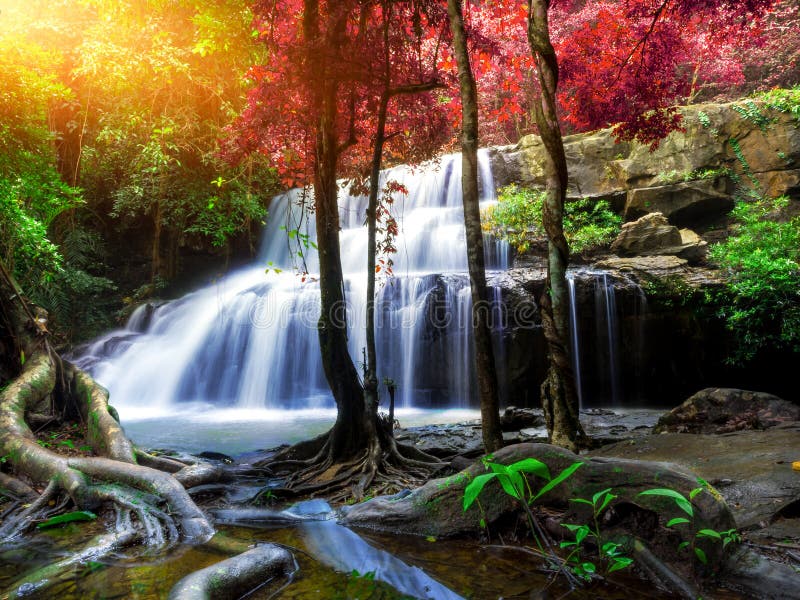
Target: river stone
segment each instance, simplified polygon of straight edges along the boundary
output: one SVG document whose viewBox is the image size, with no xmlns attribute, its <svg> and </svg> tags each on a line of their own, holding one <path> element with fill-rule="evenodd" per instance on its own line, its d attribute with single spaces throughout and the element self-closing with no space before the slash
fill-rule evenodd
<svg viewBox="0 0 800 600">
<path fill-rule="evenodd" d="M 669 432 L 678 433 L 713 433 L 718 434 L 747 429 L 766 429 L 781 424 L 800 420 L 800 407 L 776 396 L 767 393 L 725 388 L 706 388 L 693 395 L 682 404 L 660 418 L 653 431 L 655 433 Z"/>
<path fill-rule="evenodd" d="M 500 421 L 501 427 L 504 432 L 520 431 L 524 429 L 536 428 L 544 426 L 544 419 L 541 410 L 526 408 L 520 408 L 513 406 L 508 406 L 501 416 Z"/>
</svg>

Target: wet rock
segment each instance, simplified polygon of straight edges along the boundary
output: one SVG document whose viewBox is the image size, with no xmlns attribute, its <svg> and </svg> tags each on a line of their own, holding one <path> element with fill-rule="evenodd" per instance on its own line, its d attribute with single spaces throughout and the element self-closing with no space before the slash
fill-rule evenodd
<svg viewBox="0 0 800 600">
<path fill-rule="evenodd" d="M 726 585 L 731 588 L 747 595 L 747 597 L 774 600 L 800 600 L 800 572 L 788 565 L 768 560 L 764 557 L 746 548 L 739 548 L 726 562 Z"/>
<path fill-rule="evenodd" d="M 797 460 L 800 422 L 775 427 L 762 431 L 739 431 L 723 435 L 666 433 L 630 439 L 593 451 L 589 454 L 607 457 L 633 458 L 651 461 L 670 461 L 684 466 L 715 486 L 728 503 L 740 529 L 763 529 L 765 525 L 770 527 L 782 510 L 800 498 L 800 477 L 791 467 L 792 460 Z M 800 544 L 800 519 L 792 519 L 796 524 L 793 533 L 783 530 L 775 539 L 794 538 Z M 751 538 L 756 532 L 749 532 Z"/>
<path fill-rule="evenodd" d="M 508 406 L 501 416 L 500 422 L 503 432 L 518 431 L 528 428 L 544 427 L 544 419 L 541 410 L 526 408 L 518 408 L 514 406 Z"/>
<path fill-rule="evenodd" d="M 198 454 L 197 453 L 197 457 L 209 460 L 213 460 L 222 462 L 226 464 L 233 464 L 234 460 L 233 458 L 225 454 L 217 452 L 211 451 L 205 451 Z"/>
<path fill-rule="evenodd" d="M 781 424 L 800 420 L 800 407 L 771 394 L 728 388 L 706 388 L 693 395 L 682 404 L 660 418 L 654 429 L 654 433 L 670 432 L 685 433 L 712 433 L 719 434 L 751 429 L 766 429 Z"/>
<path fill-rule="evenodd" d="M 791 114 L 774 112 L 760 104 L 760 109 L 775 119 L 768 133 L 761 132 L 755 124 L 740 115 L 732 103 L 695 105 L 681 108 L 684 131 L 671 133 L 654 152 L 645 144 L 625 142 L 617 143 L 610 129 L 564 137 L 564 143 L 569 175 L 567 198 L 605 198 L 628 219 L 635 219 L 649 212 L 661 211 L 674 225 L 682 227 L 713 219 L 725 214 L 733 205 L 731 180 L 725 175 L 725 170 L 738 161 L 728 140 L 736 139 L 756 178 L 772 197 L 785 194 L 795 197 L 800 193 L 800 130 Z M 545 188 L 545 149 L 539 136 L 532 135 L 523 137 L 516 145 L 491 149 L 490 156 L 497 185 L 519 183 L 537 189 Z"/>
<path fill-rule="evenodd" d="M 476 423 L 460 423 L 458 424 L 429 426 L 406 428 L 396 435 L 396 440 L 405 444 L 409 444 L 422 451 L 442 459 L 449 459 L 457 455 L 463 455 L 476 454 L 481 452 L 483 445 L 480 425 Z"/>
</svg>

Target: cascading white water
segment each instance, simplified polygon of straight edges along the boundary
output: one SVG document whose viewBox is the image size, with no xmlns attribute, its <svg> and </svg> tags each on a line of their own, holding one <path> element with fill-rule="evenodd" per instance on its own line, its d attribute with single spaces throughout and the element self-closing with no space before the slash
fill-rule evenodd
<svg viewBox="0 0 800 600">
<path fill-rule="evenodd" d="M 575 380 L 577 397 L 580 409 L 584 408 L 582 384 L 580 333 L 579 329 L 577 300 L 574 274 L 567 273 L 567 278 L 570 306 L 570 332 L 572 363 Z"/>
<path fill-rule="evenodd" d="M 617 318 L 616 295 L 613 281 L 609 282 L 608 273 L 601 273 L 595 280 L 595 295 L 596 317 L 597 323 L 605 322 L 605 331 L 599 338 L 605 337 L 608 351 L 604 358 L 608 361 L 607 370 L 609 379 L 611 400 L 612 406 L 619 406 L 621 401 L 621 389 L 620 372 L 618 363 L 619 341 Z M 598 353 L 598 357 L 603 357 L 603 353 Z"/>
<path fill-rule="evenodd" d="M 182 401 L 197 401 L 242 408 L 310 408 L 334 406 L 323 376 L 316 326 L 319 310 L 319 290 L 313 275 L 317 269 L 314 222 L 300 205 L 307 200 L 299 189 L 273 199 L 258 260 L 252 265 L 178 300 L 155 307 L 139 307 L 124 330 L 115 331 L 87 346 L 75 360 L 111 391 L 114 404 L 125 409 L 163 408 Z M 383 181 L 395 180 L 407 187 L 408 195 L 395 197 L 393 212 L 400 230 L 395 243 L 394 276 L 381 282 L 376 300 L 378 375 L 396 381 L 399 407 L 424 406 L 465 407 L 476 397 L 471 355 L 470 299 L 460 186 L 461 164 L 460 155 L 447 155 L 437 164 L 414 168 L 403 166 L 383 171 Z M 361 349 L 365 346 L 366 260 L 365 196 L 351 197 L 344 190 L 340 195 L 341 243 L 350 336 L 349 349 L 357 365 L 361 363 Z M 495 201 L 489 156 L 481 150 L 479 160 L 483 206 Z M 487 266 L 495 270 L 508 267 L 508 245 L 487 238 Z M 297 270 L 309 271 L 304 283 Z"/>
</svg>

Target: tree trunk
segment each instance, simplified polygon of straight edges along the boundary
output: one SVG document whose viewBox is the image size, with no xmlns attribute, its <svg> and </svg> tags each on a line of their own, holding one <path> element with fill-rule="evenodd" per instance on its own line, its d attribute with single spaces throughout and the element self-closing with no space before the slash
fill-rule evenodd
<svg viewBox="0 0 800 600">
<path fill-rule="evenodd" d="M 348 350 L 347 339 L 347 319 L 339 240 L 340 228 L 338 206 L 337 164 L 339 152 L 336 126 L 338 83 L 332 75 L 326 72 L 326 63 L 330 59 L 319 48 L 335 49 L 339 36 L 343 35 L 346 21 L 343 15 L 329 15 L 335 21 L 329 31 L 330 39 L 321 40 L 318 0 L 304 0 L 304 32 L 307 42 L 307 59 L 312 80 L 320 82 L 314 91 L 314 107 L 319 120 L 315 145 L 314 186 L 317 239 L 320 266 L 319 283 L 321 298 L 321 310 L 318 328 L 323 366 L 327 380 L 337 405 L 337 419 L 331 434 L 331 452 L 334 460 L 348 459 L 363 451 L 374 436 L 375 423 L 365 417 L 364 395 L 357 371 Z"/>
<path fill-rule="evenodd" d="M 386 116 L 390 97 L 388 86 L 381 95 L 375 139 L 373 149 L 370 178 L 370 192 L 366 217 L 368 230 L 367 265 L 366 332 L 367 353 L 365 369 L 364 388 L 366 410 L 377 410 L 378 400 L 377 358 L 375 336 L 375 294 L 377 251 L 376 233 L 377 225 L 377 211 L 380 182 L 380 172 L 385 135 Z"/>
<path fill-rule="evenodd" d="M 470 63 L 460 0 L 448 0 L 448 12 L 457 64 L 462 107 L 462 191 L 472 303 L 472 315 L 475 350 L 475 362 L 481 411 L 484 447 L 486 452 L 493 452 L 503 446 L 499 415 L 499 405 L 497 379 L 489 323 L 491 313 L 486 283 L 483 238 L 480 220 L 477 155 L 478 145 L 478 120 L 476 84 Z"/>
<path fill-rule="evenodd" d="M 558 66 L 555 52 L 550 40 L 548 24 L 549 0 L 530 0 L 528 24 L 528 39 L 537 69 L 541 91 L 540 102 L 534 104 L 535 119 L 546 151 L 545 156 L 546 189 L 543 210 L 543 223 L 548 239 L 548 271 L 547 284 L 540 303 L 544 331 L 549 351 L 549 369 L 541 390 L 542 404 L 551 443 L 575 450 L 579 440 L 585 436 L 579 420 L 579 407 L 569 349 L 569 299 L 566 272 L 569 259 L 569 248 L 563 232 L 563 215 L 568 175 L 566 160 L 556 106 L 556 92 L 558 81 Z"/>
</svg>

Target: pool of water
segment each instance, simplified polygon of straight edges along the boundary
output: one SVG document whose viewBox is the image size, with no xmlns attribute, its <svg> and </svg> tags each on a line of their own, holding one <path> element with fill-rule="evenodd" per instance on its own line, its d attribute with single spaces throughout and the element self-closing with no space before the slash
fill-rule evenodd
<svg viewBox="0 0 800 600">
<path fill-rule="evenodd" d="M 149 409 L 140 411 L 128 408 L 120 409 L 121 422 L 128 436 L 140 447 L 166 449 L 189 453 L 208 451 L 219 452 L 233 456 L 247 452 L 274 447 L 286 443 L 293 443 L 312 438 L 328 430 L 336 420 L 336 409 L 286 410 L 221 409 L 205 404 L 188 404 L 159 412 Z M 399 409 L 395 416 L 404 427 L 461 422 L 480 418 L 478 410 L 443 410 Z"/>
</svg>

